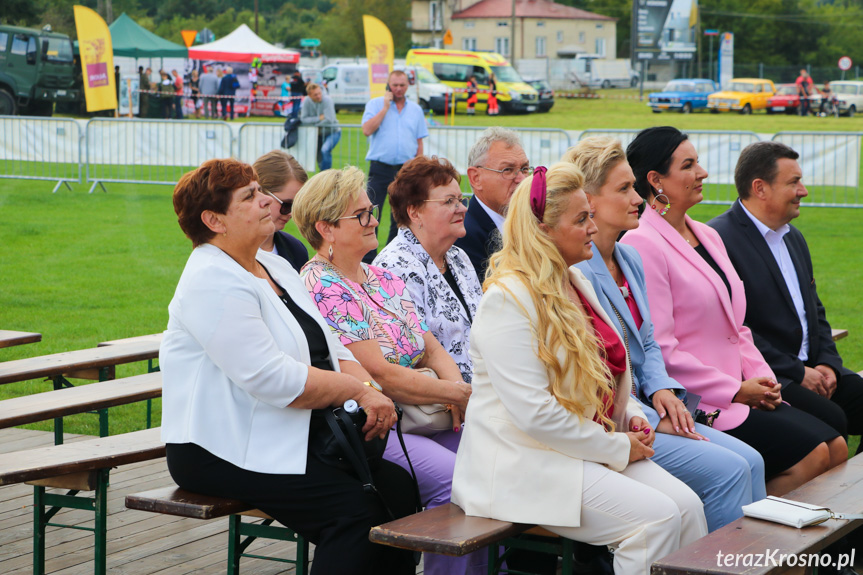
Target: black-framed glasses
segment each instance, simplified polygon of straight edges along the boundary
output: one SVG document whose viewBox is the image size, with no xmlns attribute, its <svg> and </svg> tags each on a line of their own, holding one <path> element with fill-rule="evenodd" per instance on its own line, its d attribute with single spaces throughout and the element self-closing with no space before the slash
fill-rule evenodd
<svg viewBox="0 0 863 575">
<path fill-rule="evenodd" d="M 441 202 L 444 207 L 449 209 L 455 211 L 459 205 L 465 205 L 471 196 L 467 195 L 460 195 L 458 196 L 449 196 L 445 198 L 439 199 L 427 199 L 422 201 L 427 202 Z"/>
<path fill-rule="evenodd" d="M 271 196 L 281 205 L 279 210 L 281 215 L 287 215 L 291 214 L 292 210 L 293 200 L 287 200 L 283 201 L 276 196 L 270 192 L 264 192 Z"/>
<path fill-rule="evenodd" d="M 534 171 L 534 167 L 528 166 L 519 168 L 513 167 L 507 167 L 499 170 L 482 166 L 477 166 L 477 167 L 500 174 L 503 178 L 511 180 L 516 178 L 519 173 L 520 173 L 526 177 L 532 175 Z"/>
<path fill-rule="evenodd" d="M 374 205 L 371 208 L 350 216 L 339 217 L 338 220 L 352 219 L 356 218 L 362 227 L 369 227 L 372 217 L 379 222 L 380 210 L 380 206 Z"/>
</svg>

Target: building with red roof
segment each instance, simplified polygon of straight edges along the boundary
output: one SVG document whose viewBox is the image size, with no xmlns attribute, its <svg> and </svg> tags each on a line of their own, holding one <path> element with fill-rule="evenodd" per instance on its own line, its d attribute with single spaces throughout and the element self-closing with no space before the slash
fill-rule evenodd
<svg viewBox="0 0 863 575">
<path fill-rule="evenodd" d="M 469 50 L 498 52 L 510 58 L 525 59 L 571 57 L 578 53 L 597 53 L 609 58 L 616 58 L 616 19 L 611 17 L 556 3 L 550 0 L 515 0 L 515 14 L 513 18 L 513 0 L 412 0 L 412 41 L 415 46 L 430 46 Z M 446 44 L 445 39 L 452 43 Z"/>
</svg>

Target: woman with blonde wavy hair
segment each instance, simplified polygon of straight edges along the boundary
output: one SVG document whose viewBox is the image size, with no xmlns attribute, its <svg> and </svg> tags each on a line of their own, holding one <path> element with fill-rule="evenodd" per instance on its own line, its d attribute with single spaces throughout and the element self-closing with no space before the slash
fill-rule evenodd
<svg viewBox="0 0 863 575">
<path fill-rule="evenodd" d="M 484 294 L 473 324 L 470 353 L 474 368 L 473 391 L 455 467 L 452 500 L 470 515 L 541 525 L 564 537 L 588 543 L 615 547 L 614 570 L 617 574 L 648 574 L 652 562 L 707 533 L 701 502 L 689 488 L 649 460 L 654 435 L 636 401 L 630 395 L 632 380 L 626 349 L 583 274 L 571 266 L 591 257 L 591 239 L 597 231 L 583 187 L 583 175 L 573 164 L 556 164 L 549 169 L 539 168 L 519 185 L 511 200 L 504 227 L 502 249 L 491 258 Z"/>
</svg>

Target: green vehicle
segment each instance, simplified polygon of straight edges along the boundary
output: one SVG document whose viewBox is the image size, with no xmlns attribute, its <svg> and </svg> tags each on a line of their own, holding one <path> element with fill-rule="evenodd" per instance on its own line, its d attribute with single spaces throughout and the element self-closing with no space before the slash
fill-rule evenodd
<svg viewBox="0 0 863 575">
<path fill-rule="evenodd" d="M 15 115 L 52 116 L 55 102 L 70 102 L 80 99 L 80 89 L 75 88 L 75 69 L 72 43 L 67 35 L 51 32 L 49 25 L 40 30 L 19 27 L 0 25 L 0 115 Z"/>
</svg>

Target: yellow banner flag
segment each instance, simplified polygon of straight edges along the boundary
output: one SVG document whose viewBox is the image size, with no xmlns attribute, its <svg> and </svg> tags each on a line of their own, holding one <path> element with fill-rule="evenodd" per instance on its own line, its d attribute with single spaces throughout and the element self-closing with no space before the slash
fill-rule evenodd
<svg viewBox="0 0 863 575">
<path fill-rule="evenodd" d="M 108 27 L 103 19 L 92 9 L 76 4 L 73 8 L 79 44 L 86 102 L 88 112 L 104 110 L 117 108 L 117 96 L 114 72 L 112 38 Z"/>
<path fill-rule="evenodd" d="M 363 22 L 366 48 L 369 67 L 369 82 L 371 90 L 371 98 L 383 96 L 388 80 L 389 74 L 393 67 L 394 51 L 392 36 L 387 26 L 381 21 L 373 16 L 363 15 Z"/>
</svg>

